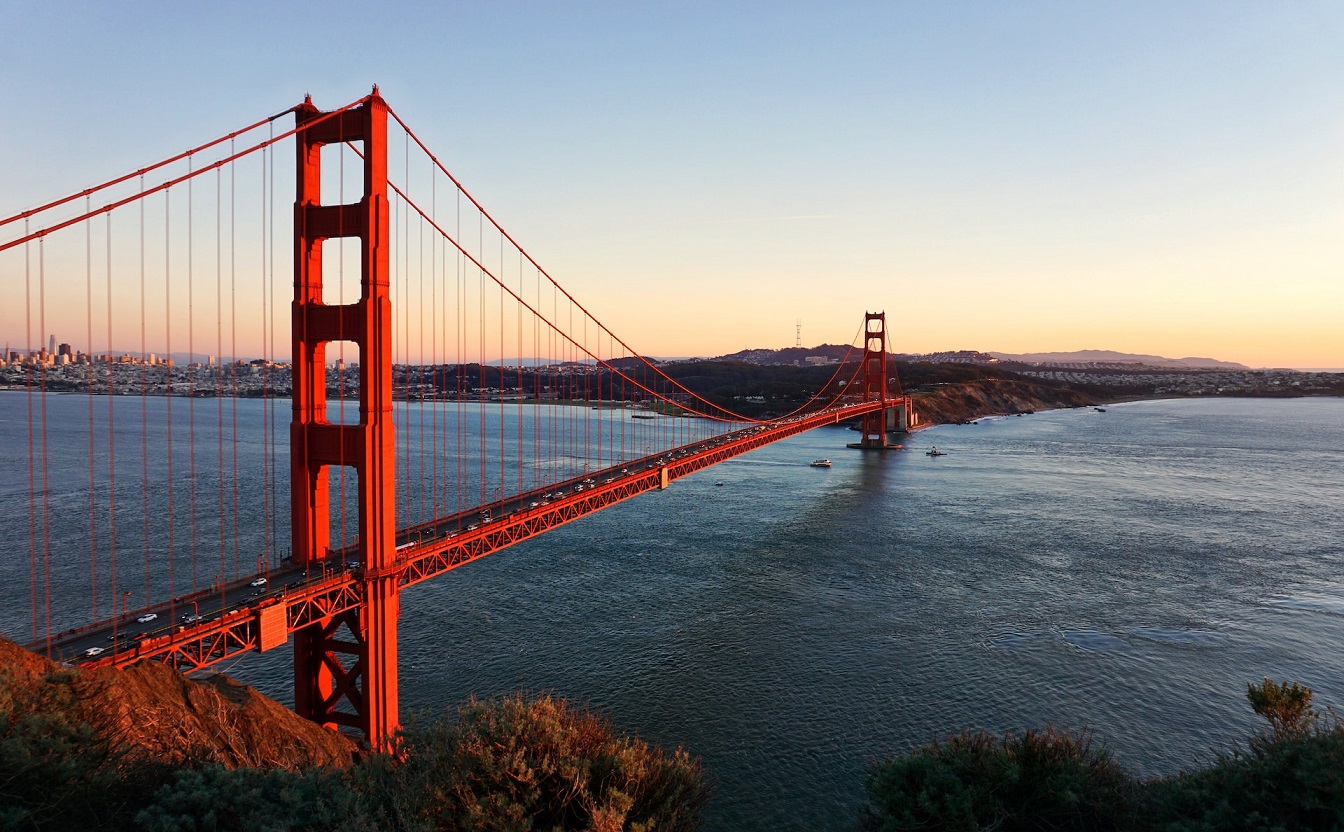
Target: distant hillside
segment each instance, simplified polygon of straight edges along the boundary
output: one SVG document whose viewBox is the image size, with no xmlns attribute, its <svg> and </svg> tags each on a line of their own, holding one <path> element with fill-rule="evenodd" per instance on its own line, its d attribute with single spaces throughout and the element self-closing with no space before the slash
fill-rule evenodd
<svg viewBox="0 0 1344 832">
<path fill-rule="evenodd" d="M 794 366 L 804 364 L 809 357 L 823 357 L 831 361 L 842 361 L 852 348 L 846 345 L 834 345 L 824 344 L 809 348 L 800 347 L 777 349 L 749 349 L 711 359 L 715 361 L 734 361 L 760 365 L 779 365 Z"/>
<path fill-rule="evenodd" d="M 1081 350 L 1077 351 L 1022 354 L 958 350 L 918 354 L 892 353 L 891 357 L 904 364 L 954 364 L 992 366 L 1003 364 L 1036 365 L 1092 369 L 1110 367 L 1142 366 L 1173 370 L 1206 371 L 1212 370 L 1233 371 L 1251 371 L 1247 365 L 1205 357 L 1187 357 L 1175 359 L 1154 355 L 1125 353 L 1112 350 Z M 715 358 L 708 361 L 744 363 L 760 366 L 800 366 L 820 363 L 818 357 L 830 362 L 842 361 L 851 349 L 844 345 L 823 344 L 808 348 L 750 349 Z M 1019 366 L 1011 369 L 1021 370 L 1026 368 Z"/>
<path fill-rule="evenodd" d="M 806 364 L 809 358 L 823 357 L 832 362 L 842 361 L 850 352 L 851 346 L 824 344 L 808 348 L 759 349 L 744 350 L 708 360 L 715 361 L 740 362 L 766 366 L 797 366 Z M 993 355 L 972 350 L 919 354 L 891 353 L 891 356 L 902 362 L 938 364 L 948 363 L 990 365 L 999 364 L 999 359 Z M 856 347 L 851 358 L 857 359 L 863 350 Z"/>
<path fill-rule="evenodd" d="M 994 352 L 990 354 L 1003 360 L 1025 363 L 1066 365 L 1071 364 L 1139 364 L 1158 367 L 1240 370 L 1251 369 L 1243 364 L 1202 357 L 1189 357 L 1174 359 L 1153 355 L 1123 353 L 1110 350 L 1078 350 L 1080 351 L 1025 354 L 1013 354 Z"/>
</svg>

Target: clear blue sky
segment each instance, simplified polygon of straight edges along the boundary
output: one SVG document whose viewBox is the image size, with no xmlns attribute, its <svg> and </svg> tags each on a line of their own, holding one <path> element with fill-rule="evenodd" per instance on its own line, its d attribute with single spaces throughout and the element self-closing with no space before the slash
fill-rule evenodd
<svg viewBox="0 0 1344 832">
<path fill-rule="evenodd" d="M 602 318 L 649 355 L 719 354 L 747 347 L 791 345 L 799 317 L 805 343 L 849 341 L 865 309 L 887 310 L 897 351 L 1115 349 L 1172 356 L 1205 355 L 1261 366 L 1344 366 L 1344 5 L 1338 2 L 962 3 L 323 3 L 73 3 L 2 1 L 0 213 L 10 213 L 136 167 L 286 107 L 310 92 L 319 106 L 337 106 L 365 94 L 373 83 L 536 258 Z"/>
</svg>

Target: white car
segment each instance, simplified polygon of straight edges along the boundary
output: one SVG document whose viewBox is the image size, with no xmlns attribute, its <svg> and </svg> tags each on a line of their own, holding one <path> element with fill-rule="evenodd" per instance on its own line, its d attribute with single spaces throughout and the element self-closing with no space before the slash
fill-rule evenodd
<svg viewBox="0 0 1344 832">
<path fill-rule="evenodd" d="M 250 582 L 249 586 L 254 587 L 259 587 L 263 586 L 267 584 L 267 578 L 263 577 L 259 577 Z"/>
<path fill-rule="evenodd" d="M 140 616 L 136 619 L 138 623 L 148 623 L 157 619 L 157 613 L 150 612 Z"/>
<path fill-rule="evenodd" d="M 88 648 L 84 652 L 85 656 L 91 657 L 99 655 L 105 651 L 105 648 L 98 646 Z"/>
</svg>

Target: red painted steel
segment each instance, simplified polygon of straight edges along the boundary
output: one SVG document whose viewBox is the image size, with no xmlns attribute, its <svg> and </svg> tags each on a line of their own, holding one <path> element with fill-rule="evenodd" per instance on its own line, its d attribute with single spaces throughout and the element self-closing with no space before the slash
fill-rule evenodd
<svg viewBox="0 0 1344 832">
<path fill-rule="evenodd" d="M 308 566 L 326 557 L 330 549 L 329 466 L 351 467 L 357 476 L 358 558 L 364 577 L 356 586 L 363 600 L 355 609 L 333 610 L 295 630 L 295 711 L 328 726 L 344 725 L 361 729 L 372 747 L 384 748 L 394 735 L 398 723 L 396 624 L 399 608 L 396 578 L 384 574 L 393 557 L 395 530 L 394 497 L 394 450 L 386 147 L 387 106 L 376 90 L 360 106 L 325 120 L 309 100 L 295 110 L 298 125 L 314 124 L 296 135 L 295 292 L 293 311 L 293 419 L 291 429 L 292 556 L 297 566 Z M 349 340 L 360 349 L 359 425 L 332 425 L 326 420 L 326 343 Z M 363 145 L 364 195 L 357 204 L 321 205 L 321 148 L 341 142 L 359 142 Z M 361 298 L 343 307 L 323 301 L 323 240 L 346 237 L 361 240 Z"/>
<path fill-rule="evenodd" d="M 398 723 L 397 635 L 400 589 L 429 578 L 721 462 L 804 431 L 853 418 L 862 419 L 864 448 L 886 447 L 892 412 L 909 410 L 909 400 L 888 391 L 885 314 L 866 314 L 864 360 L 845 388 L 849 395 L 825 410 L 794 414 L 706 439 L 704 426 L 687 419 L 676 426 L 683 446 L 567 479 L 495 502 L 396 531 L 395 518 L 392 339 L 387 128 L 391 112 L 375 88 L 372 95 L 337 110 L 322 113 L 308 100 L 294 109 L 295 129 L 102 209 L 86 207 L 83 215 L 0 246 L 10 248 L 173 186 L 293 135 L 297 143 L 292 329 L 291 516 L 292 564 L 143 609 L 164 615 L 164 628 L 125 639 L 116 634 L 136 613 L 73 630 L 48 640 L 62 658 L 119 667 L 150 658 L 186 671 L 198 670 L 250 651 L 272 649 L 294 635 L 296 712 L 325 725 L 361 730 L 373 748 L 386 748 Z M 402 191 L 393 188 L 408 207 L 500 289 L 501 310 L 506 296 L 548 328 L 571 359 L 589 358 L 611 372 L 611 388 L 592 395 L 585 374 L 581 395 L 570 378 L 564 401 L 601 402 L 605 396 L 624 399 L 631 395 L 718 421 L 738 421 L 736 414 L 700 399 L 633 352 L 518 248 L 519 254 L 571 304 L 586 316 L 582 336 L 566 331 L 511 287 L 456 241 Z M 327 422 L 326 344 L 352 341 L 360 351 L 358 424 Z M 323 241 L 341 237 L 361 241 L 360 299 L 350 304 L 329 304 L 324 296 Z M 357 203 L 322 205 L 322 147 L 358 143 L 364 171 L 363 195 Z M 333 552 L 328 474 L 333 466 L 352 468 L 357 482 L 357 544 Z M 588 457 L 586 421 L 580 450 L 572 424 L 562 427 L 578 453 Z M 493 220 L 431 154 L 431 158 L 486 219 Z M 505 450 L 501 433 L 499 481 L 505 481 Z M 588 319 L 599 329 L 595 347 L 588 339 Z M 620 364 L 613 363 L 615 343 L 624 349 Z M 192 614 L 173 620 L 189 604 Z M 613 351 L 604 359 L 604 337 Z M 645 365 L 633 371 L 627 358 Z M 101 653 L 104 636 L 112 646 Z"/>
<path fill-rule="evenodd" d="M 862 431 L 859 447 L 865 449 L 883 449 L 888 447 L 887 434 L 889 427 L 888 411 L 893 402 L 889 401 L 887 386 L 887 360 L 885 312 L 865 314 L 864 332 L 865 348 L 863 359 L 863 379 L 862 383 L 864 400 L 882 402 L 882 407 L 864 415 L 861 425 Z"/>
<path fill-rule="evenodd" d="M 335 552 L 327 560 L 309 564 L 310 577 L 298 566 L 272 573 L 272 581 L 282 585 L 269 596 L 207 611 L 202 600 L 200 610 L 209 620 L 183 626 L 172 626 L 165 632 L 117 647 L 90 664 L 122 667 L 147 659 L 165 662 L 188 673 L 261 647 L 263 620 L 274 615 L 270 608 L 283 605 L 287 631 L 299 638 L 303 633 L 324 649 L 315 656 L 327 685 L 322 700 L 338 704 L 341 696 L 361 692 L 373 699 L 380 695 L 374 689 L 354 685 L 358 679 L 337 654 L 358 658 L 358 641 L 339 631 L 343 623 L 347 632 L 366 606 L 367 584 L 378 581 L 397 588 L 413 585 L 600 510 L 732 458 L 808 430 L 834 424 L 880 410 L 882 401 L 851 403 L 806 416 L 768 423 L 715 439 L 702 441 L 549 486 L 545 491 L 566 490 L 566 495 L 541 502 L 542 494 L 525 494 L 508 502 L 521 507 L 484 525 L 475 521 L 481 506 L 399 533 L 403 545 L 381 570 L 346 569 L 342 558 L 353 553 Z M 58 649 L 80 638 L 87 639 L 94 631 L 82 628 L 56 638 Z M 328 723 L 364 727 L 338 711 Z M 247 586 L 246 578 L 227 587 L 231 591 Z M 294 578 L 292 589 L 282 584 Z"/>
</svg>

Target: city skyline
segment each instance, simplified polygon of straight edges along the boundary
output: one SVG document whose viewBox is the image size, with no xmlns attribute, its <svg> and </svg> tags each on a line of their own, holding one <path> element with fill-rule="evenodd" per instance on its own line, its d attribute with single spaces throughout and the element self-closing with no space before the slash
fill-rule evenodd
<svg viewBox="0 0 1344 832">
<path fill-rule="evenodd" d="M 240 13 L 148 3 L 135 8 L 16 6 L 6 14 L 25 35 L 3 71 L 8 109 L 26 114 L 0 127 L 0 175 L 6 183 L 5 216 L 128 170 L 312 95 L 320 107 L 340 106 L 377 83 L 448 165 L 553 276 L 644 354 L 669 356 L 712 355 L 792 345 L 798 317 L 807 343 L 847 342 L 865 309 L 889 312 L 894 352 L 919 353 L 967 349 L 1019 353 L 1103 349 L 1172 357 L 1205 356 L 1260 367 L 1335 368 L 1344 364 L 1343 306 L 1344 162 L 1336 151 L 1344 128 L 1344 94 L 1335 82 L 1344 69 L 1344 9 L 1324 3 L 1272 9 L 1252 4 L 985 7 L 841 4 L 820 15 L 806 5 L 659 8 L 603 5 L 400 9 L 371 20 L 342 4 L 317 21 L 296 10 L 264 8 L 270 27 Z M 238 355 L 289 352 L 284 321 L 267 335 L 258 324 L 238 335 Z M 280 228 L 271 286 L 279 309 L 289 284 L 287 242 Z M 19 298 L 23 274 L 0 274 L 6 297 Z M 386 47 L 350 57 L 355 34 Z M 209 329 L 210 354 L 231 351 Z M 288 32 L 310 33 L 297 51 Z"/>
</svg>

